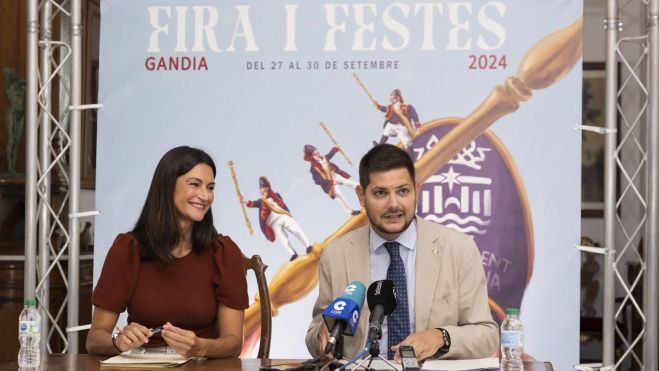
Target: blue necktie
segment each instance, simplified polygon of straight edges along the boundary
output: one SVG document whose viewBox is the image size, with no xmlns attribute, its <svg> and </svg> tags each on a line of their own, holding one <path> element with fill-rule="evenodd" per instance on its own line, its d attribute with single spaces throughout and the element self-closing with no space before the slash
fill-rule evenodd
<svg viewBox="0 0 659 371">
<path fill-rule="evenodd" d="M 398 344 L 410 335 L 410 326 L 407 289 L 405 268 L 399 250 L 399 242 L 394 241 L 384 243 L 384 246 L 387 250 L 390 256 L 390 263 L 387 272 L 387 279 L 393 281 L 396 289 L 396 293 L 397 305 L 395 309 L 388 317 L 388 323 L 387 327 L 388 331 L 388 342 L 387 346 L 388 354 L 388 359 L 394 359 L 394 353 L 390 347 Z"/>
</svg>

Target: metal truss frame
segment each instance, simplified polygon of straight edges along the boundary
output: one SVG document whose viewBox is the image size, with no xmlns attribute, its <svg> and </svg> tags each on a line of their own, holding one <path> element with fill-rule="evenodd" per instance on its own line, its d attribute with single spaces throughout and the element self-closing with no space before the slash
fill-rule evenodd
<svg viewBox="0 0 659 371">
<path fill-rule="evenodd" d="M 659 0 L 638 0 L 645 13 L 645 29 L 635 36 L 619 37 L 623 25 L 619 18 L 618 0 L 608 0 L 605 23 L 607 51 L 606 61 L 605 184 L 605 244 L 606 250 L 604 272 L 603 345 L 603 363 L 598 369 L 622 369 L 659 370 L 657 341 L 658 331 L 658 265 L 659 187 L 659 99 L 658 80 L 659 64 L 657 19 L 659 12 Z M 637 327 L 629 320 L 625 321 L 624 316 L 640 320 Z M 616 301 L 616 290 L 624 292 L 623 297 Z M 641 291 L 644 299 L 641 303 L 637 296 Z M 638 271 L 628 270 L 631 265 L 638 267 Z"/>
<path fill-rule="evenodd" d="M 78 326 L 79 306 L 79 217 L 81 125 L 81 84 L 82 27 L 81 0 L 28 0 L 27 5 L 27 88 L 26 123 L 26 202 L 25 265 L 24 298 L 37 298 L 42 317 L 42 352 L 52 352 L 50 345 L 52 338 L 62 339 L 63 352 L 78 353 L 78 332 L 67 332 L 61 324 L 65 322 L 68 327 Z M 67 297 L 54 308 L 50 307 L 50 281 L 61 279 L 64 283 Z M 54 32 L 53 25 L 61 27 Z M 58 197 L 52 197 L 55 189 Z M 66 309 L 66 320 L 62 317 Z"/>
</svg>

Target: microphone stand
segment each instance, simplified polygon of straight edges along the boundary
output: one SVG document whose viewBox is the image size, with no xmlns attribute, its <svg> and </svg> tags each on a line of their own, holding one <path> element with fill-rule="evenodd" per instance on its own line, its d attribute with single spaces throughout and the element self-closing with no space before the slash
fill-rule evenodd
<svg viewBox="0 0 659 371">
<path fill-rule="evenodd" d="M 341 360 L 343 357 L 344 337 L 342 334 L 338 337 L 332 353 L 334 358 L 337 360 Z"/>
<path fill-rule="evenodd" d="M 367 357 L 354 367 L 353 370 L 355 370 L 360 367 L 364 367 L 365 369 L 370 370 L 370 366 L 374 358 L 378 358 L 380 359 L 390 366 L 393 370 L 398 370 L 396 366 L 391 363 L 380 355 L 379 345 L 379 341 L 381 337 L 381 333 L 379 333 L 377 337 L 371 343 L 369 350 L 369 356 Z M 367 366 L 362 366 L 366 361 L 370 361 Z"/>
<path fill-rule="evenodd" d="M 309 360 L 304 362 L 298 366 L 288 370 L 289 371 L 316 370 L 333 370 L 337 367 L 332 368 L 332 365 L 335 360 L 339 360 L 343 358 L 343 347 L 344 343 L 342 333 L 337 338 L 335 343 L 331 352 L 333 358 L 332 358 L 327 361 L 323 361 L 323 357 L 322 355 L 312 360 Z"/>
<path fill-rule="evenodd" d="M 337 365 L 336 361 L 340 361 L 343 357 L 344 336 L 341 333 L 337 338 L 332 351 L 332 358 L 321 366 L 320 366 L 319 370 L 328 370 L 332 371 L 340 367 L 340 363 Z"/>
</svg>

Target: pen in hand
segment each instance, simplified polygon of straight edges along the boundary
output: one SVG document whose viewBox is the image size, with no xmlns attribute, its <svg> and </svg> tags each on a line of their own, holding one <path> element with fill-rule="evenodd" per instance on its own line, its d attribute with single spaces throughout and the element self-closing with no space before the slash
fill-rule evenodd
<svg viewBox="0 0 659 371">
<path fill-rule="evenodd" d="M 163 328 L 163 326 L 161 326 L 151 329 L 151 332 L 154 334 L 161 332 Z"/>
</svg>

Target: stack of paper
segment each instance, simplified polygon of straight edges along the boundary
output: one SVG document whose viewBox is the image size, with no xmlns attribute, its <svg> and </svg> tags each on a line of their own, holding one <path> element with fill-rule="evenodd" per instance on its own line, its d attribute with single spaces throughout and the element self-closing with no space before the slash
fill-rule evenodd
<svg viewBox="0 0 659 371">
<path fill-rule="evenodd" d="M 187 362 L 191 359 L 179 355 L 159 354 L 147 353 L 145 354 L 123 354 L 101 361 L 101 366 L 109 366 L 125 368 L 154 368 L 175 367 Z"/>
<path fill-rule="evenodd" d="M 423 363 L 422 370 L 450 371 L 467 370 L 499 370 L 499 358 L 482 358 L 480 359 L 452 360 L 429 360 Z"/>
</svg>

